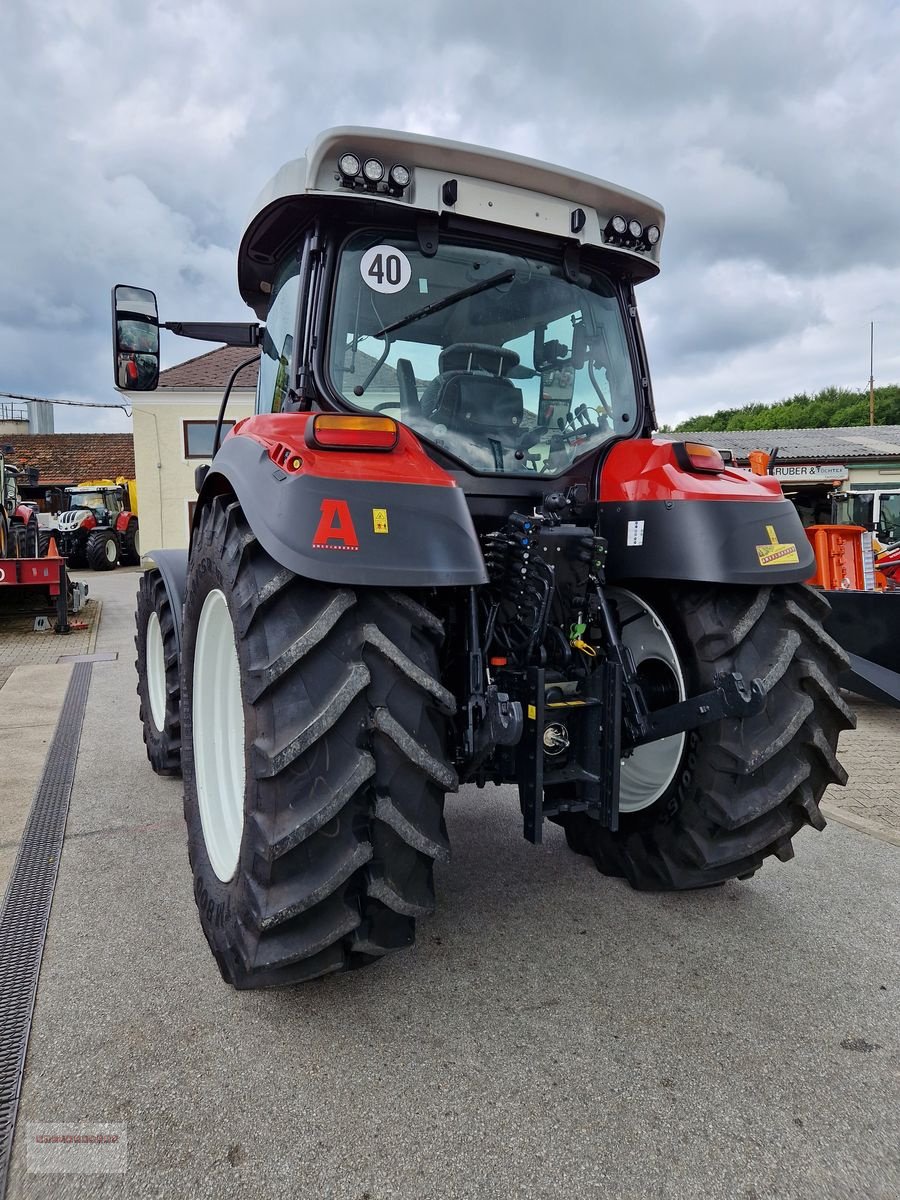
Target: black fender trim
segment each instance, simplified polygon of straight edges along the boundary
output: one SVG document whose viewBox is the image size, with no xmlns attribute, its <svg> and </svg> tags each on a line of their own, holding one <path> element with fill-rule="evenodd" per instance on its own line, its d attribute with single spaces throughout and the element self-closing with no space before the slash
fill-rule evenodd
<svg viewBox="0 0 900 1200">
<path fill-rule="evenodd" d="M 189 553 L 185 550 L 157 550 L 142 555 L 141 565 L 144 570 L 158 570 L 166 590 L 173 615 L 176 646 L 180 661 L 181 655 L 183 608 Z"/>
<path fill-rule="evenodd" d="M 215 494 L 231 490 L 239 502 L 250 525 L 266 552 L 280 564 L 302 577 L 328 583 L 419 588 L 480 585 L 488 581 L 483 557 L 464 493 L 457 487 L 335 478 L 286 472 L 275 465 L 258 442 L 248 437 L 231 436 L 223 443 L 202 486 L 194 519 Z"/>
<path fill-rule="evenodd" d="M 770 501 L 718 500 L 652 500 L 601 504 L 601 531 L 608 541 L 607 573 L 610 581 L 645 578 L 735 584 L 770 585 L 804 582 L 815 572 L 814 555 L 796 510 L 788 499 Z"/>
</svg>

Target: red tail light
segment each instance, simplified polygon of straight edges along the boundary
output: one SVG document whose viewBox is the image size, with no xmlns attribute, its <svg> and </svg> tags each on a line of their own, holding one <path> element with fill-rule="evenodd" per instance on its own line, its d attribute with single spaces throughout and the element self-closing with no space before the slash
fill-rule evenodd
<svg viewBox="0 0 900 1200">
<path fill-rule="evenodd" d="M 725 470 L 725 463 L 720 452 L 716 449 L 705 444 L 692 442 L 675 443 L 674 447 L 676 458 L 681 466 L 685 469 L 698 472 L 718 473 Z"/>
<path fill-rule="evenodd" d="M 391 418 L 378 416 L 318 414 L 307 424 L 305 439 L 308 446 L 321 449 L 390 451 L 396 447 L 399 435 L 398 423 Z"/>
</svg>

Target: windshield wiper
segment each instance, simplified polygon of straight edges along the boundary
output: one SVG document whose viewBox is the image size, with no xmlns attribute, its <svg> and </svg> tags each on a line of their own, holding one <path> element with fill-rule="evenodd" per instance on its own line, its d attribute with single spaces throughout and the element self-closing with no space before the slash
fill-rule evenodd
<svg viewBox="0 0 900 1200">
<path fill-rule="evenodd" d="M 515 279 L 516 271 L 513 267 L 507 270 L 473 285 L 455 292 L 416 311 L 384 327 L 372 336 L 382 337 L 419 320 L 424 317 L 440 311 L 465 299 Z"/>
</svg>

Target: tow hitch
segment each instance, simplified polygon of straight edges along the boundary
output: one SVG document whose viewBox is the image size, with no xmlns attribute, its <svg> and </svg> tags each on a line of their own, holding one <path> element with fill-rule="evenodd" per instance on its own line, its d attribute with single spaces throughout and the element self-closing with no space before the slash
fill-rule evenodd
<svg viewBox="0 0 900 1200">
<path fill-rule="evenodd" d="M 761 682 L 753 679 L 748 687 L 739 671 L 717 676 L 714 688 L 703 694 L 653 712 L 642 714 L 628 722 L 622 744 L 623 751 L 729 717 L 744 717 L 754 715 L 762 710 L 765 704 L 765 693 Z"/>
</svg>

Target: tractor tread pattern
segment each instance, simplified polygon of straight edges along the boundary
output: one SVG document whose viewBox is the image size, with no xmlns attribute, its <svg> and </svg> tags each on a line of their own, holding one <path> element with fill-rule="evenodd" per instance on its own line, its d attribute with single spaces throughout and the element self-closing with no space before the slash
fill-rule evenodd
<svg viewBox="0 0 900 1200">
<path fill-rule="evenodd" d="M 181 771 L 181 726 L 179 661 L 175 629 L 175 617 L 172 611 L 165 585 L 158 571 L 153 570 L 142 573 L 139 581 L 136 610 L 135 665 L 138 677 L 137 692 L 140 703 L 139 712 L 146 751 L 153 770 L 159 775 L 179 775 Z M 162 638 L 165 664 L 166 700 L 166 715 L 162 734 L 157 730 L 152 720 L 149 698 L 146 689 L 146 624 L 152 611 L 157 613 Z"/>
<path fill-rule="evenodd" d="M 623 877 L 640 890 L 670 890 L 702 887 L 752 875 L 769 855 L 785 861 L 793 854 L 791 838 L 806 824 L 820 830 L 826 825 L 818 804 L 827 786 L 847 781 L 835 752 L 838 734 L 856 723 L 833 681 L 846 662 L 844 652 L 822 629 L 823 599 L 805 586 L 757 590 L 686 585 L 674 593 L 686 637 L 697 649 L 707 680 L 717 671 L 740 670 L 746 679 L 760 678 L 768 695 L 764 712 L 742 720 L 727 719 L 694 732 L 694 773 L 679 795 L 676 811 L 663 819 L 648 810 L 613 835 L 579 812 L 561 817 L 570 847 L 593 858 L 601 873 Z"/>
<path fill-rule="evenodd" d="M 203 928 L 224 977 L 238 988 L 281 986 L 360 966 L 415 943 L 415 919 L 434 911 L 433 863 L 450 856 L 443 815 L 444 793 L 458 785 L 447 754 L 447 714 L 454 701 L 436 677 L 444 624 L 417 600 L 403 593 L 329 586 L 295 576 L 271 559 L 253 536 L 238 504 L 219 496 L 201 513 L 195 537 L 209 568 L 219 573 L 231 608 L 243 677 L 248 750 L 247 798 L 240 864 L 229 886 L 230 919 L 217 923 L 198 901 Z M 195 885 L 205 852 L 201 836 L 190 839 Z M 185 809 L 189 825 L 196 819 L 187 794 L 194 786 L 189 747 Z M 192 604 L 192 580 L 189 573 L 187 605 Z"/>
</svg>

